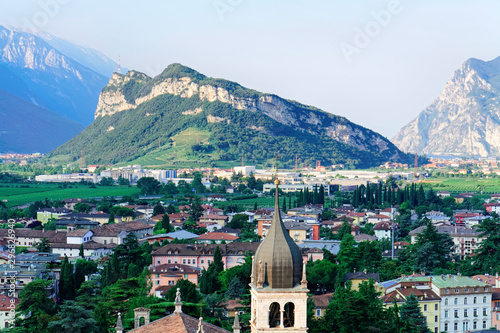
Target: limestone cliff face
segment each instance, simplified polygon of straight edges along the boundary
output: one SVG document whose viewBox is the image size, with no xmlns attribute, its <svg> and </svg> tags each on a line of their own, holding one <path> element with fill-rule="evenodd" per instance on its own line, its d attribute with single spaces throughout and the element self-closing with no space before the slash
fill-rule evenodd
<svg viewBox="0 0 500 333">
<path fill-rule="evenodd" d="M 101 94 L 94 118 L 109 116 L 116 113 L 137 108 L 138 106 L 164 94 L 170 94 L 186 98 L 195 98 L 201 101 L 228 103 L 235 109 L 262 113 L 284 125 L 290 126 L 295 129 L 315 135 L 326 135 L 338 141 L 355 147 L 361 150 L 384 154 L 389 159 L 398 159 L 401 153 L 389 140 L 374 132 L 353 123 L 344 118 L 270 94 L 259 93 L 242 87 L 235 83 L 223 80 L 208 78 L 190 69 L 189 70 L 197 74 L 181 75 L 170 75 L 162 74 L 154 78 L 150 78 L 144 74 L 132 71 L 124 75 L 115 73 Z M 172 73 L 171 66 L 182 66 L 177 63 L 168 67 L 164 73 Z M 207 118 L 209 122 L 220 121 L 212 116 Z M 134 87 L 144 87 L 134 93 Z M 261 131 L 264 129 L 255 127 L 255 131 Z M 193 110 L 186 110 L 185 114 L 189 114 Z"/>
<path fill-rule="evenodd" d="M 445 85 L 439 97 L 413 120 L 399 131 L 392 141 L 403 151 L 439 155 L 467 155 L 492 156 L 500 154 L 500 106 L 499 102 L 500 84 L 500 57 L 488 62 L 475 59 L 469 59 L 455 72 L 453 76 Z"/>
</svg>

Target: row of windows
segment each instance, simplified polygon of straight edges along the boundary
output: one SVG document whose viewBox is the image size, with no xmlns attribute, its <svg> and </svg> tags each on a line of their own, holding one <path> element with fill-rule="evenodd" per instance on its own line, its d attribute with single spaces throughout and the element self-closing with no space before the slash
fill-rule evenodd
<svg viewBox="0 0 500 333">
<path fill-rule="evenodd" d="M 458 305 L 459 303 L 459 302 L 458 298 L 454 298 L 454 305 Z M 473 304 L 477 304 L 477 297 L 473 297 L 472 305 Z M 482 300 L 482 303 L 487 303 L 487 298 L 485 295 Z M 468 304 L 468 298 L 466 297 L 464 299 L 464 303 L 462 304 Z M 445 305 L 448 305 L 448 298 L 445 298 Z"/>
<path fill-rule="evenodd" d="M 464 309 L 463 312 L 463 317 L 468 317 L 469 315 L 468 309 Z M 455 309 L 454 312 L 454 318 L 459 318 L 459 310 Z M 473 317 L 477 317 L 478 315 L 478 309 L 476 308 L 474 309 L 473 310 Z M 444 316 L 445 318 L 449 318 L 449 310 L 445 310 L 444 312 Z M 482 316 L 487 316 L 487 308 L 483 308 L 482 314 L 484 315 Z"/>
<path fill-rule="evenodd" d="M 469 326 L 469 322 L 463 322 L 462 325 L 462 330 L 463 332 L 467 332 L 471 327 Z M 474 330 L 479 328 L 479 324 L 476 320 L 472 323 L 472 329 L 474 329 Z M 456 322 L 454 323 L 453 324 L 453 331 L 458 331 L 459 325 L 460 324 Z M 444 331 L 448 332 L 450 328 L 450 324 L 446 323 L 444 325 Z M 487 328 L 487 321 L 483 321 L 482 324 L 482 328 L 485 329 Z"/>
<path fill-rule="evenodd" d="M 470 289 L 467 286 L 465 289 L 464 287 L 464 292 L 469 292 Z M 474 290 L 474 292 L 478 292 L 479 291 L 479 287 L 475 287 Z M 444 291 L 448 294 L 450 293 L 450 289 L 448 288 Z M 488 291 L 488 287 L 485 287 L 483 288 L 486 293 Z M 455 292 L 457 293 L 459 292 L 459 288 L 455 288 Z"/>
<path fill-rule="evenodd" d="M 428 305 L 426 304 L 424 304 L 423 309 L 424 312 L 428 311 Z M 434 304 L 434 310 L 437 311 L 438 309 L 438 304 Z"/>
</svg>

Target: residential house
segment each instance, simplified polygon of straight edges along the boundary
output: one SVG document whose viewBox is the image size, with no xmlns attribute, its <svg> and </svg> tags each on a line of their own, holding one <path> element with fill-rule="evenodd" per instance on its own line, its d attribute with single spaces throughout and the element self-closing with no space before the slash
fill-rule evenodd
<svg viewBox="0 0 500 333">
<path fill-rule="evenodd" d="M 203 234 L 196 238 L 197 239 L 198 243 L 217 244 L 221 244 L 222 242 L 229 243 L 236 241 L 240 238 L 239 237 L 231 234 L 220 232 L 208 232 L 204 234 Z"/>
<path fill-rule="evenodd" d="M 227 216 L 214 214 L 205 214 L 199 218 L 199 221 L 205 223 L 210 222 L 214 222 L 218 224 L 223 227 L 227 224 L 228 218 Z"/>
<path fill-rule="evenodd" d="M 91 240 L 80 244 L 70 243 L 62 242 L 64 243 L 51 243 L 51 253 L 57 254 L 61 257 L 75 257 L 75 258 L 80 256 L 80 247 L 83 246 L 83 252 L 84 258 L 89 258 L 94 260 L 104 256 L 108 256 L 112 254 L 112 249 L 117 245 L 113 243 L 104 244 L 96 242 Z"/>
<path fill-rule="evenodd" d="M 441 212 L 437 211 L 430 211 L 426 213 L 425 212 L 425 216 L 435 224 L 435 223 L 443 221 L 449 221 L 450 219 L 447 215 Z"/>
<path fill-rule="evenodd" d="M 500 213 L 500 203 L 496 202 L 492 203 L 487 203 L 483 204 L 487 212 L 491 214 L 493 212 Z"/>
<path fill-rule="evenodd" d="M 139 240 L 153 234 L 153 226 L 147 223 L 134 221 L 135 222 L 126 222 L 111 224 L 103 225 L 99 227 L 92 229 L 93 235 L 92 240 L 98 243 L 105 244 L 122 244 L 125 237 L 129 234 L 134 234 Z"/>
<path fill-rule="evenodd" d="M 381 214 L 375 214 L 367 217 L 367 223 L 377 224 L 381 222 L 389 222 L 391 221 L 390 216 Z"/>
<path fill-rule="evenodd" d="M 9 327 L 9 322 L 15 318 L 15 309 L 19 304 L 20 300 L 17 298 L 7 296 L 8 292 L 2 292 L 0 295 L 0 329 Z"/>
<path fill-rule="evenodd" d="M 51 218 L 55 218 L 56 219 L 63 215 L 71 213 L 71 210 L 70 210 L 66 208 L 57 208 L 51 207 L 53 208 L 43 208 L 37 211 L 37 220 L 41 222 L 44 224 L 48 222 Z"/>
<path fill-rule="evenodd" d="M 14 293 L 14 297 L 19 297 L 19 292 L 29 283 L 35 280 L 35 279 L 54 280 L 55 278 L 54 274 L 48 270 L 45 263 L 15 263 L 13 268 L 9 265 L 0 265 L 0 288 L 5 292 Z M 55 283 L 53 283 L 47 288 L 55 294 Z"/>
<path fill-rule="evenodd" d="M 305 259 L 309 261 L 310 260 L 314 261 L 317 260 L 322 260 L 324 252 L 323 249 L 327 250 L 333 254 L 337 255 L 340 249 L 340 245 L 341 241 L 339 240 L 304 240 L 300 245 L 299 243 L 299 247 L 304 254 L 304 250 L 308 255 Z M 315 250 L 314 249 L 320 250 L 321 252 Z"/>
<path fill-rule="evenodd" d="M 16 231 L 16 237 L 15 241 L 17 247 L 33 247 L 35 243 L 40 242 L 42 238 L 46 238 L 51 243 L 62 242 L 66 242 L 66 231 L 60 231 L 56 229 L 55 231 L 47 230 L 36 230 L 32 229 L 18 228 Z M 7 238 L 8 236 L 8 229 L 0 229 L 0 237 Z"/>
<path fill-rule="evenodd" d="M 394 306 L 394 300 L 400 306 L 406 301 L 409 296 L 413 294 L 417 298 L 422 315 L 424 316 L 429 330 L 434 333 L 440 333 L 440 303 L 441 299 L 429 286 L 425 289 L 421 289 L 417 287 L 400 287 L 381 297 L 385 307 L 388 308 Z"/>
<path fill-rule="evenodd" d="M 180 230 L 174 232 L 163 234 L 153 235 L 142 238 L 142 240 L 147 240 L 149 244 L 154 244 L 157 240 L 160 244 L 165 240 L 171 241 L 175 239 L 181 240 L 188 239 L 186 240 L 193 239 L 199 237 L 199 235 L 189 232 L 185 230 Z"/>
<path fill-rule="evenodd" d="M 234 243 L 215 245 L 217 244 L 168 244 L 152 252 L 153 266 L 164 264 L 175 264 L 177 263 L 199 268 L 200 269 L 207 269 L 209 265 L 213 260 L 214 249 L 218 246 L 222 255 L 222 260 L 226 269 L 234 267 L 244 263 L 246 256 L 251 255 L 255 252 L 261 242 L 232 242 Z"/>
<path fill-rule="evenodd" d="M 78 217 L 69 218 L 65 217 L 61 217 L 55 221 L 56 225 L 56 228 L 65 227 L 72 227 L 72 226 L 78 229 L 90 229 L 100 226 L 99 222 L 93 221 L 86 219 Z"/>
<path fill-rule="evenodd" d="M 355 225 L 364 225 L 366 222 L 366 217 L 367 217 L 365 212 L 350 212 L 343 217 L 345 217 L 349 219 L 353 219 L 353 222 L 351 222 Z"/>
<path fill-rule="evenodd" d="M 454 245 L 454 254 L 459 255 L 462 259 L 474 253 L 478 248 L 483 239 L 479 236 L 480 232 L 475 228 L 470 228 L 454 226 L 436 226 L 437 233 L 445 233 L 449 235 L 453 241 Z M 411 243 L 414 244 L 416 243 L 418 234 L 422 233 L 427 226 L 422 226 L 410 231 L 409 235 L 411 236 Z"/>
<path fill-rule="evenodd" d="M 89 220 L 93 222 L 97 222 L 101 225 L 106 224 L 109 222 L 110 214 L 102 213 L 69 213 L 62 216 L 63 217 L 69 219 L 84 219 Z M 126 221 L 130 221 L 133 217 L 128 217 L 114 216 L 114 219 L 115 223 L 118 223 Z"/>
<path fill-rule="evenodd" d="M 440 327 L 440 331 L 452 332 L 456 331 L 461 332 L 466 332 L 470 330 L 487 329 L 491 324 L 491 307 L 493 288 L 487 283 L 474 280 L 470 278 L 459 275 L 441 275 L 439 276 L 432 276 L 432 289 L 437 295 L 441 297 L 441 311 L 440 315 L 441 319 Z"/>
<path fill-rule="evenodd" d="M 351 234 L 354 236 L 356 236 L 360 234 L 360 230 L 361 228 L 357 225 L 351 225 Z M 335 227 L 331 228 L 331 231 L 333 234 L 337 234 L 342 227 L 342 225 L 338 225 L 338 223 Z"/>
<path fill-rule="evenodd" d="M 152 285 L 151 293 L 158 297 L 162 297 L 161 293 L 166 288 L 159 288 L 161 287 L 168 286 L 172 287 L 176 284 L 178 280 L 183 279 L 188 280 L 198 286 L 198 278 L 201 271 L 200 269 L 195 267 L 179 264 L 162 264 L 150 268 L 151 277 Z"/>
<path fill-rule="evenodd" d="M 392 222 L 383 221 L 385 222 L 380 222 L 376 224 L 373 228 L 375 235 L 378 239 L 382 239 L 384 238 L 391 239 L 392 226 Z"/>
<path fill-rule="evenodd" d="M 311 296 L 312 299 L 314 303 L 314 318 L 319 318 L 323 317 L 330 302 L 333 297 L 333 293 L 326 293 L 328 294 L 316 295 Z"/>
<path fill-rule="evenodd" d="M 288 231 L 290 236 L 295 242 L 299 244 L 307 239 L 312 239 L 313 233 L 313 227 L 305 224 L 306 223 L 288 222 L 284 222 L 283 224 Z M 267 223 L 262 223 L 260 228 L 258 228 L 259 236 L 265 237 L 266 231 L 270 228 L 271 224 L 271 220 Z M 265 220 L 259 220 L 259 223 L 263 222 Z"/>
<path fill-rule="evenodd" d="M 491 309 L 492 309 L 491 317 L 492 319 L 490 327 L 495 327 L 496 329 L 500 328 L 500 288 L 493 288 Z"/>
<path fill-rule="evenodd" d="M 462 213 L 454 214 L 453 219 L 455 223 L 456 226 L 470 226 L 469 219 L 477 217 L 479 217 L 483 214 L 474 213 L 470 212 L 464 212 L 466 213 Z"/>
<path fill-rule="evenodd" d="M 379 273 L 367 273 L 366 268 L 365 270 L 361 272 L 361 271 L 350 273 L 346 273 L 343 279 L 343 282 L 351 281 L 352 284 L 351 289 L 356 290 L 356 292 L 359 288 L 359 285 L 365 281 L 369 281 L 370 278 L 374 280 L 374 282 L 380 282 L 380 280 Z"/>
</svg>

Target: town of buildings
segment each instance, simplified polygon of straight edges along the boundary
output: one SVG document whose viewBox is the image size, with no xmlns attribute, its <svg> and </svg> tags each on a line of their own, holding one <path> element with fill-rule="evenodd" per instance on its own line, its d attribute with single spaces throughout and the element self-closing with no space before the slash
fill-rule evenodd
<svg viewBox="0 0 500 333">
<path fill-rule="evenodd" d="M 169 244 L 153 250 L 151 270 L 151 294 L 160 297 L 180 280 L 185 279 L 197 284 L 201 273 L 213 260 L 215 247 L 219 246 L 226 269 L 242 264 L 248 255 L 263 256 L 262 263 L 272 262 L 276 250 L 258 250 L 264 248 L 282 247 L 283 243 L 270 245 L 265 242 L 241 242 L 239 236 L 241 231 L 226 227 L 233 215 L 226 215 L 211 204 L 203 205 L 203 213 L 196 225 L 207 229 L 206 234 L 198 235 L 181 229 L 190 215 L 185 212 L 168 214 L 175 232 L 154 235 L 153 229 L 162 216 L 152 216 L 153 206 L 127 205 L 137 213 L 134 219 L 114 216 L 116 224 L 108 224 L 110 216 L 102 212 L 80 213 L 71 212 L 76 203 L 86 201 L 67 199 L 65 208 L 46 207 L 37 211 L 37 219 L 44 224 L 53 219 L 59 228 L 55 230 L 16 229 L 16 246 L 28 248 L 31 253 L 16 256 L 18 278 L 16 282 L 15 299 L 26 284 L 36 279 L 45 279 L 53 282 L 50 286 L 50 294 L 56 298 L 58 272 L 47 268 L 47 263 L 56 263 L 66 256 L 71 259 L 78 258 L 82 247 L 85 259 L 94 260 L 109 256 L 117 245 L 122 244 L 127 235 L 134 234 L 140 242 L 161 243 L 166 240 L 192 240 L 187 244 Z M 279 232 L 281 239 L 296 246 L 292 267 L 297 274 L 285 274 L 292 282 L 284 282 L 284 277 L 270 283 L 260 272 L 264 269 L 258 261 L 254 261 L 252 287 L 252 332 L 264 332 L 294 323 L 295 331 L 286 326 L 284 331 L 305 332 L 305 301 L 307 297 L 303 261 L 323 259 L 324 248 L 337 255 L 341 241 L 322 239 L 320 230 L 329 230 L 335 234 L 346 221 L 351 225 L 351 231 L 357 242 L 391 238 L 398 209 L 394 207 L 380 210 L 367 210 L 360 212 L 350 205 L 343 205 L 335 209 L 336 218 L 329 220 L 322 219 L 323 206 L 308 205 L 280 212 L 278 204 L 273 208 L 243 212 L 255 226 L 255 233 L 265 239 L 275 239 L 274 234 Z M 416 295 L 431 332 L 464 332 L 498 326 L 500 313 L 500 279 L 496 276 L 475 276 L 414 274 L 387 281 L 381 281 L 377 273 L 355 272 L 346 274 L 344 281 L 351 281 L 353 288 L 371 278 L 375 280 L 385 306 L 390 307 L 395 303 L 403 303 L 410 294 Z M 396 174 L 364 171 L 347 171 L 321 172 L 311 171 L 306 174 L 279 171 L 277 184 L 265 184 L 264 193 L 276 187 L 284 192 L 318 188 L 323 185 L 326 195 L 332 195 L 335 190 L 348 189 L 367 182 L 377 182 Z M 483 240 L 476 226 L 486 217 L 482 212 L 457 211 L 451 219 L 440 211 L 426 212 L 426 217 L 433 222 L 439 233 L 446 233 L 453 239 L 455 255 L 465 258 L 475 253 Z M 146 170 L 134 166 L 104 172 L 100 174 L 57 175 L 57 181 L 80 181 L 79 175 L 85 175 L 84 180 L 96 182 L 102 177 L 125 178 L 133 183 L 142 177 L 153 177 L 161 182 L 178 181 L 177 175 L 186 170 Z M 202 325 L 206 332 L 228 332 L 195 319 L 186 319 L 179 300 L 176 312 L 162 322 L 158 321 L 153 324 L 163 329 L 179 324 L 179 316 L 187 323 Z M 212 174 L 230 178 L 236 171 L 246 175 L 253 174 L 256 179 L 272 179 L 272 172 L 256 170 L 253 166 L 231 170 L 211 170 Z M 311 296 L 315 303 L 315 316 L 323 316 L 332 293 Z M 36 253 L 32 247 L 44 238 L 48 239 L 51 249 L 50 253 Z M 492 195 L 485 208 L 488 213 L 500 211 L 499 196 Z M 383 255 L 397 257 L 399 251 L 410 244 L 406 242 L 395 242 L 393 250 Z M 373 224 L 374 236 L 360 233 L 360 229 L 368 223 Z M 271 307 L 274 313 L 294 313 L 295 319 L 277 316 L 269 319 Z M 417 235 L 422 232 L 423 226 L 410 231 L 410 243 L 415 243 Z M 137 328 L 133 332 L 155 332 L 150 324 Z M 401 179 L 411 179 L 412 173 L 403 172 L 398 175 Z M 7 229 L 0 229 L 0 239 L 7 239 Z M 0 243 L 0 254 L 6 251 L 6 242 Z M 141 308 L 136 312 L 147 317 L 147 309 Z M 469 195 L 465 193 L 454 198 L 458 202 Z M 9 276 L 7 269 L 1 282 L 5 284 Z M 8 261 L 8 257 L 0 255 L 3 265 Z M 450 193 L 442 192 L 437 194 L 446 198 Z M 234 332 L 238 332 L 238 324 L 235 320 Z M 294 291 L 282 293 L 284 287 Z M 120 322 L 115 330 L 120 333 Z"/>
</svg>

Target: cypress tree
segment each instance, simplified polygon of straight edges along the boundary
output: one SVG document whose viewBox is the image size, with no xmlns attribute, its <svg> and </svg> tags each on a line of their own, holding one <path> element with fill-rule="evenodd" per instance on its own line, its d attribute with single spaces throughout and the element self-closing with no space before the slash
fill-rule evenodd
<svg viewBox="0 0 500 333">
<path fill-rule="evenodd" d="M 75 281 L 73 273 L 73 265 L 69 263 L 67 256 L 66 255 L 61 268 L 59 287 L 59 295 L 61 299 L 66 300 L 74 300 L 76 295 L 75 294 Z"/>
<path fill-rule="evenodd" d="M 324 184 L 321 184 L 319 190 L 319 204 L 320 204 L 324 205 L 325 203 L 325 189 L 323 185 Z"/>
<path fill-rule="evenodd" d="M 79 256 L 82 258 L 84 258 L 84 253 L 83 242 L 80 246 L 79 252 Z"/>
<path fill-rule="evenodd" d="M 285 213 L 286 213 L 287 209 L 286 202 L 286 197 L 283 197 L 283 204 L 282 208 Z"/>
<path fill-rule="evenodd" d="M 171 228 L 170 227 L 170 222 L 168 214 L 165 213 L 162 218 L 161 223 L 162 228 L 166 230 L 167 233 L 169 233 Z"/>
</svg>

